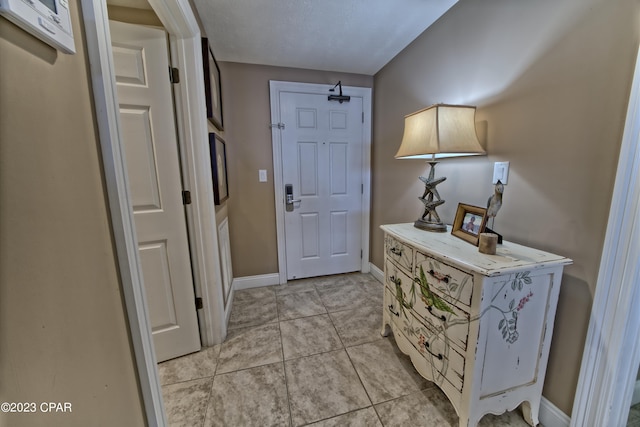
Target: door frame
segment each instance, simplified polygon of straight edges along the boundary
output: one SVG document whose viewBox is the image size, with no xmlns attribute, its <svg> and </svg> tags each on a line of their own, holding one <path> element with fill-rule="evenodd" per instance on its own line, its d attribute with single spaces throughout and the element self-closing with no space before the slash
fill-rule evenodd
<svg viewBox="0 0 640 427">
<path fill-rule="evenodd" d="M 640 359 L 640 339 L 637 334 L 640 327 L 640 290 L 637 285 L 640 281 L 640 183 L 640 60 L 639 50 L 632 84 L 608 222 L 590 320 L 571 419 L 571 426 L 622 426 L 626 424 Z"/>
<path fill-rule="evenodd" d="M 279 107 L 280 92 L 289 92 L 320 95 L 330 95 L 329 91 L 334 85 L 326 84 L 303 83 L 269 80 L 272 140 L 274 185 L 276 214 L 278 268 L 279 284 L 287 284 L 284 194 L 284 186 L 282 168 L 282 134 L 277 124 L 281 123 Z M 361 175 L 363 186 L 361 205 L 361 243 L 362 249 L 361 272 L 366 273 L 370 272 L 369 250 L 370 205 L 371 195 L 371 150 L 372 128 L 371 124 L 372 108 L 372 88 L 344 86 L 342 88 L 345 95 L 362 98 L 364 115 L 363 122 L 362 168 Z"/>
<path fill-rule="evenodd" d="M 181 83 L 174 88 L 174 93 L 184 187 L 192 193 L 192 205 L 187 206 L 186 212 L 196 296 L 202 296 L 204 308 L 198 312 L 202 345 L 209 346 L 222 342 L 226 334 L 226 320 L 222 297 L 221 274 L 208 147 L 204 141 L 208 141 L 204 93 L 202 58 L 200 30 L 188 0 L 148 0 L 151 6 L 169 34 L 172 63 L 180 69 Z M 105 0 L 82 0 L 81 4 L 95 110 L 110 212 L 110 219 L 136 365 L 146 418 L 149 425 L 166 426 L 167 422 L 163 403 L 139 257 L 120 126 L 107 8 Z"/>
</svg>

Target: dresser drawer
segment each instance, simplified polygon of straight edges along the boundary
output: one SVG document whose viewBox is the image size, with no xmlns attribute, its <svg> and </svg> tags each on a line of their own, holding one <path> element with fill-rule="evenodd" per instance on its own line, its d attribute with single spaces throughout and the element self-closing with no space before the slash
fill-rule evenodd
<svg viewBox="0 0 640 427">
<path fill-rule="evenodd" d="M 444 379 L 451 384 L 457 391 L 462 391 L 464 372 L 464 358 L 452 345 L 448 345 L 443 331 L 438 332 L 419 318 L 412 315 L 409 310 L 402 308 L 389 289 L 385 289 L 385 310 L 389 311 L 392 323 L 395 327 L 396 340 L 406 339 L 414 349 L 418 351 L 421 357 L 425 359 L 429 367 L 430 379 L 439 385 Z"/>
<path fill-rule="evenodd" d="M 473 276 L 454 267 L 426 255 L 420 252 L 416 252 L 415 276 L 419 277 L 420 266 L 422 267 L 431 290 L 437 293 L 447 301 L 468 312 L 471 303 L 471 299 L 473 290 Z"/>
<path fill-rule="evenodd" d="M 457 346 L 463 353 L 467 347 L 469 331 L 469 314 L 452 305 L 448 305 L 448 310 L 437 308 L 434 304 L 433 298 L 438 296 L 434 294 L 431 298 L 421 295 L 416 301 L 413 307 L 413 311 L 415 315 L 422 318 L 428 324 L 437 331 L 441 331 L 451 343 Z M 416 288 L 420 287 L 416 283 Z"/>
<path fill-rule="evenodd" d="M 386 234 L 385 239 L 385 251 L 387 258 L 393 261 L 403 268 L 409 273 L 412 271 L 414 252 L 413 248 Z"/>
<path fill-rule="evenodd" d="M 399 307 L 400 311 L 412 311 L 418 318 L 422 318 L 423 322 L 437 331 L 441 331 L 448 339 L 462 351 L 466 349 L 468 337 L 469 321 L 469 314 L 444 300 L 438 293 L 431 291 L 431 286 L 427 289 L 423 289 L 421 285 L 408 276 L 391 262 L 387 260 L 385 266 L 385 280 L 387 289 L 391 292 Z"/>
<path fill-rule="evenodd" d="M 411 284 L 414 280 L 407 274 L 410 272 L 405 272 L 405 270 L 399 267 L 387 258 L 385 261 L 385 266 L 384 270 L 385 276 L 385 284 L 391 291 L 396 292 L 396 286 L 401 285 L 405 289 L 410 289 Z"/>
<path fill-rule="evenodd" d="M 410 340 L 412 344 L 437 371 L 434 375 L 433 381 L 438 384 L 443 378 L 453 385 L 457 390 L 462 391 L 464 374 L 464 368 L 465 362 L 463 356 L 458 352 L 454 346 L 448 344 L 445 335 L 442 331 L 438 332 L 431 328 L 430 325 L 424 323 L 419 319 L 412 316 L 403 330 L 406 337 Z"/>
<path fill-rule="evenodd" d="M 394 324 L 399 327 L 402 328 L 403 323 L 400 321 L 408 319 L 409 313 L 403 306 L 402 302 L 397 296 L 395 292 L 388 288 L 385 288 L 384 303 L 383 310 L 389 314 L 389 317 Z"/>
</svg>

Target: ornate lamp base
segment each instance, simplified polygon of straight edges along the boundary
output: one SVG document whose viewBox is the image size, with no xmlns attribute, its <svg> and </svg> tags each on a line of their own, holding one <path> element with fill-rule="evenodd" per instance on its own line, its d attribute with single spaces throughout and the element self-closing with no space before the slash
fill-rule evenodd
<svg viewBox="0 0 640 427">
<path fill-rule="evenodd" d="M 446 179 L 446 177 L 434 178 L 435 172 L 435 165 L 438 163 L 434 161 L 429 161 L 430 167 L 429 178 L 419 177 L 421 181 L 425 184 L 425 189 L 423 195 L 419 199 L 424 205 L 424 212 L 421 218 L 414 222 L 414 227 L 424 230 L 434 232 L 446 232 L 447 228 L 445 224 L 441 221 L 439 216 L 436 211 L 436 207 L 444 203 L 445 201 L 441 200 L 438 192 L 435 187 Z"/>
</svg>

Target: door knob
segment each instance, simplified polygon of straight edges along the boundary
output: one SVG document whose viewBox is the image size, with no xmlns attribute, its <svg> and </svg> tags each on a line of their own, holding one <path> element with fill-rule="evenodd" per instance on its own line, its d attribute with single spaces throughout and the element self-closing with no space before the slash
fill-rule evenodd
<svg viewBox="0 0 640 427">
<path fill-rule="evenodd" d="M 299 199 L 293 199 L 293 195 L 291 194 L 287 194 L 286 197 L 286 203 L 288 204 L 292 204 L 297 202 L 301 202 L 301 200 Z"/>
<path fill-rule="evenodd" d="M 285 187 L 285 191 L 286 199 L 285 197 L 286 207 L 286 211 L 291 213 L 294 209 L 294 203 L 298 202 L 302 202 L 301 201 L 300 199 L 294 199 L 293 196 L 293 188 L 292 184 L 286 184 Z"/>
</svg>

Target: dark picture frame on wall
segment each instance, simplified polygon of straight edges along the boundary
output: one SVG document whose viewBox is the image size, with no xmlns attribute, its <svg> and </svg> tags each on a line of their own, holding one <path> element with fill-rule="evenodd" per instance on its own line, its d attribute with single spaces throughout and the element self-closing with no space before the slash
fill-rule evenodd
<svg viewBox="0 0 640 427">
<path fill-rule="evenodd" d="M 209 133 L 210 156 L 212 169 L 212 175 L 214 198 L 215 205 L 218 205 L 227 200 L 229 196 L 227 175 L 226 154 L 226 144 L 216 133 Z"/>
<path fill-rule="evenodd" d="M 203 67 L 205 88 L 207 116 L 208 120 L 220 131 L 224 130 L 223 125 L 223 119 L 220 70 L 208 42 L 208 38 L 202 38 L 202 47 Z"/>
</svg>

